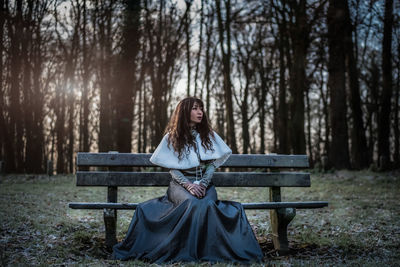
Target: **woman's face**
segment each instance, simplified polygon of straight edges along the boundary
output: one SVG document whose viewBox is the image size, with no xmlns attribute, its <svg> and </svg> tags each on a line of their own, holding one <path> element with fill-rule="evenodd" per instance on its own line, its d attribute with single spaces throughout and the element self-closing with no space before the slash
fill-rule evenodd
<svg viewBox="0 0 400 267">
<path fill-rule="evenodd" d="M 192 108 L 191 113 L 191 120 L 190 125 L 193 126 L 201 122 L 203 117 L 203 109 L 199 104 L 195 102 Z"/>
</svg>

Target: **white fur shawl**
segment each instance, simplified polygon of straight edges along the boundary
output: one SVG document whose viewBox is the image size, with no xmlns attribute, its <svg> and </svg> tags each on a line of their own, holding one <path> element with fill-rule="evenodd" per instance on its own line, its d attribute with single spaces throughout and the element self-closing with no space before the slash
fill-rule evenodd
<svg viewBox="0 0 400 267">
<path fill-rule="evenodd" d="M 166 134 L 152 155 L 150 161 L 154 164 L 163 167 L 171 169 L 187 169 L 199 166 L 200 164 L 197 154 L 193 147 L 191 147 L 188 156 L 186 157 L 184 152 L 181 160 L 178 159 L 178 153 L 173 150 L 172 144 L 168 148 L 168 138 L 169 134 Z M 196 132 L 195 142 L 199 150 L 200 160 L 215 160 L 214 164 L 216 168 L 223 164 L 229 157 L 232 153 L 232 151 L 221 138 L 216 132 L 214 132 L 215 140 L 210 136 L 210 140 L 211 140 L 214 151 L 208 150 L 206 151 L 201 144 L 200 134 Z"/>
</svg>

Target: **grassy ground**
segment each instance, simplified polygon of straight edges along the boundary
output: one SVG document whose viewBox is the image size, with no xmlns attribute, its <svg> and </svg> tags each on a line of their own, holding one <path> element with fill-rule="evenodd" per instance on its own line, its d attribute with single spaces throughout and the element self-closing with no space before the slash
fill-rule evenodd
<svg viewBox="0 0 400 267">
<path fill-rule="evenodd" d="M 268 211 L 246 211 L 249 220 L 258 238 L 265 255 L 265 265 L 288 266 L 377 266 L 400 266 L 400 205 L 400 172 L 383 173 L 343 171 L 328 174 L 313 173 L 311 188 L 284 188 L 283 192 L 285 201 L 318 200 L 327 200 L 330 204 L 328 208 L 312 210 L 298 210 L 295 219 L 289 226 L 289 237 L 292 253 L 287 256 L 279 256 L 272 248 Z M 105 201 L 106 188 L 76 187 L 74 176 L 55 176 L 11 175 L 0 178 L 0 266 L 29 265 L 74 265 L 107 266 L 117 264 L 127 266 L 144 265 L 140 262 L 117 262 L 108 259 L 110 255 L 104 248 L 104 227 L 101 210 L 72 210 L 68 208 L 68 202 Z M 244 202 L 261 201 L 268 198 L 268 189 L 246 188 L 218 188 L 219 198 Z M 120 188 L 119 199 L 124 202 L 139 202 L 165 194 L 165 188 Z M 127 230 L 133 211 L 118 211 L 118 239 L 121 240 Z M 209 266 L 207 262 L 201 266 Z"/>
</svg>

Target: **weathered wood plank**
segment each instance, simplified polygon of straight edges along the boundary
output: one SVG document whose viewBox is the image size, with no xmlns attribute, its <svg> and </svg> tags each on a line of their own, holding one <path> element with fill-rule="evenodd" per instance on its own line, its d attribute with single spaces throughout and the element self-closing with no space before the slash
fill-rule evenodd
<svg viewBox="0 0 400 267">
<path fill-rule="evenodd" d="M 245 209 L 267 209 L 288 208 L 305 209 L 320 208 L 328 206 L 328 202 L 323 202 L 312 201 L 308 202 L 271 202 L 249 203 L 241 203 Z M 69 203 L 69 207 L 73 209 L 110 209 L 131 210 L 136 209 L 139 203 L 102 203 L 98 202 L 88 203 L 77 202 Z"/>
<path fill-rule="evenodd" d="M 286 155 L 270 154 L 266 155 L 262 154 L 232 154 L 229 158 L 222 166 L 225 167 L 253 167 L 257 168 L 262 167 L 283 167 L 304 168 L 309 167 L 308 159 L 308 155 Z M 77 166 L 125 166 L 142 167 L 155 166 L 149 160 L 152 154 L 148 153 L 92 153 L 78 152 L 77 157 Z"/>
<path fill-rule="evenodd" d="M 215 186 L 232 187 L 240 187 L 244 186 L 253 187 L 270 187 L 274 186 L 279 187 L 310 187 L 310 177 L 309 173 L 289 172 L 275 172 L 271 173 L 257 172 L 216 172 L 213 177 L 213 182 Z M 91 172 L 82 172 L 78 171 L 76 174 L 77 178 L 77 186 L 168 186 L 171 179 L 169 172 L 99 172 L 95 171 Z"/>
<path fill-rule="evenodd" d="M 245 203 L 241 204 L 243 205 L 245 209 L 264 209 L 285 208 L 307 209 L 309 209 L 320 208 L 328 206 L 328 202 L 324 201 L 310 201 L 306 202 L 270 202 L 250 203 Z"/>
<path fill-rule="evenodd" d="M 298 168 L 305 168 L 309 167 L 308 156 L 306 155 L 290 155 L 266 154 L 268 155 L 260 154 L 232 154 L 223 166 L 226 167 L 266 167 L 277 168 L 281 167 Z"/>
</svg>

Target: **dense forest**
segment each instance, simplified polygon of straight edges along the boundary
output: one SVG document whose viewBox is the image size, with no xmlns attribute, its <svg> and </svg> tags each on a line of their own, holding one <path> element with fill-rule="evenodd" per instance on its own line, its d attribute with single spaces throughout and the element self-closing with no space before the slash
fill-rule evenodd
<svg viewBox="0 0 400 267">
<path fill-rule="evenodd" d="M 328 169 L 364 169 L 385 170 L 399 167 L 400 47 L 400 2 L 391 0 L 270 0 L 260 1 L 220 0 L 212 1 L 198 0 L 162 1 L 142 0 L 0 0 L 0 154 L 1 170 L 10 173 L 41 173 L 46 171 L 46 164 L 51 159 L 58 174 L 74 172 L 75 156 L 78 151 L 106 152 L 110 151 L 151 153 L 160 141 L 172 110 L 180 99 L 187 95 L 202 98 L 214 130 L 224 138 L 235 153 L 308 154 L 313 167 Z"/>
</svg>

